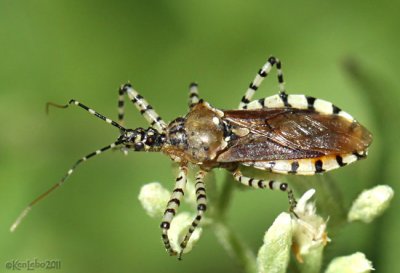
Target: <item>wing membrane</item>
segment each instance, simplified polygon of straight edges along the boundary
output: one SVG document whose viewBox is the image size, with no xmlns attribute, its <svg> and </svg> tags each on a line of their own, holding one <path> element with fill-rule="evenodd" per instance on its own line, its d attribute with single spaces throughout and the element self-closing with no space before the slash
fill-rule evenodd
<svg viewBox="0 0 400 273">
<path fill-rule="evenodd" d="M 251 133 L 234 141 L 232 146 L 217 157 L 219 162 L 244 161 L 259 161 L 283 159 L 290 159 L 311 158 L 326 155 L 348 153 L 365 150 L 369 145 L 371 141 L 371 134 L 361 125 L 355 121 L 351 122 L 341 116 L 335 115 L 323 115 L 311 110 L 287 108 L 263 108 L 265 109 L 247 110 L 234 110 L 224 111 L 225 114 L 224 119 L 234 128 L 247 128 Z"/>
</svg>

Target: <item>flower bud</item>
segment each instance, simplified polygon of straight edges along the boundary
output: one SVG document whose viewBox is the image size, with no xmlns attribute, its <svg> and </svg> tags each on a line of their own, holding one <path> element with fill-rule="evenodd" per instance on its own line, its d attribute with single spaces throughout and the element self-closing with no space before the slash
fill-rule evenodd
<svg viewBox="0 0 400 273">
<path fill-rule="evenodd" d="M 145 210 L 150 217 L 161 217 L 163 214 L 170 197 L 170 192 L 166 189 L 158 182 L 152 182 L 154 183 L 149 183 L 143 186 L 140 191 L 138 198 L 142 205 Z"/>
<path fill-rule="evenodd" d="M 280 272 L 285 273 L 287 268 L 290 256 L 290 250 L 292 243 L 292 234 L 291 215 L 287 213 L 281 213 L 275 220 L 272 225 L 265 234 L 264 239 L 264 245 L 260 248 L 257 259 L 258 272 L 263 273 L 273 272 L 278 273 Z"/>
<path fill-rule="evenodd" d="M 367 273 L 374 269 L 371 262 L 367 259 L 363 253 L 358 252 L 348 256 L 338 257 L 332 260 L 327 269 L 324 273 Z"/>
<path fill-rule="evenodd" d="M 359 220 L 366 223 L 370 223 L 371 222 L 385 211 L 389 205 L 392 198 L 393 198 L 394 192 L 392 188 L 386 185 L 379 185 L 371 189 L 363 191 L 353 203 L 348 215 L 348 221 L 352 221 Z"/>
</svg>

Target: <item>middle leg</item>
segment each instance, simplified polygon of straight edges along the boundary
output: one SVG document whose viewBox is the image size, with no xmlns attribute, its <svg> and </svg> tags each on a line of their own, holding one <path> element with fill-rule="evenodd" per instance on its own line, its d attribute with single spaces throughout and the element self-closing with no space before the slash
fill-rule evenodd
<svg viewBox="0 0 400 273">
<path fill-rule="evenodd" d="M 201 170 L 197 173 L 196 178 L 195 188 L 196 194 L 197 210 L 197 214 L 192 223 L 189 229 L 180 245 L 181 246 L 181 250 L 179 255 L 179 259 L 180 259 L 190 239 L 190 238 L 197 227 L 200 223 L 204 213 L 206 211 L 207 207 L 207 202 L 206 191 L 205 187 L 204 178 L 207 173 L 206 171 Z"/>
<path fill-rule="evenodd" d="M 172 248 L 168 234 L 169 229 L 174 216 L 175 216 L 178 208 L 179 208 L 184 192 L 186 186 L 187 178 L 187 170 L 188 172 L 187 166 L 181 166 L 175 185 L 174 189 L 163 216 L 162 221 L 160 226 L 162 230 L 162 239 L 165 247 L 169 254 L 172 256 L 178 253 Z"/>
</svg>

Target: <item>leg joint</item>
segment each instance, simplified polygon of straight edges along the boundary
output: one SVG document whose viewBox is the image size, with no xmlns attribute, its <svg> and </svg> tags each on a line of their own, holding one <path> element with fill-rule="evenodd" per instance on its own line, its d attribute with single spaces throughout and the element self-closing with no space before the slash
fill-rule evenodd
<svg viewBox="0 0 400 273">
<path fill-rule="evenodd" d="M 122 85 L 120 89 L 120 90 L 122 93 L 126 93 L 129 88 L 132 88 L 132 85 L 130 83 L 126 83 Z"/>
<path fill-rule="evenodd" d="M 270 65 L 274 65 L 277 61 L 276 57 L 272 56 L 271 55 L 268 59 L 268 62 L 272 64 Z"/>
<path fill-rule="evenodd" d="M 170 228 L 170 223 L 165 221 L 161 223 L 160 226 L 162 229 L 167 230 Z"/>
<path fill-rule="evenodd" d="M 282 183 L 281 185 L 280 183 L 279 189 L 282 191 L 286 192 L 288 189 L 288 184 L 286 183 Z"/>
<path fill-rule="evenodd" d="M 200 211 L 206 211 L 207 207 L 206 204 L 200 204 L 197 206 L 197 210 Z"/>
</svg>

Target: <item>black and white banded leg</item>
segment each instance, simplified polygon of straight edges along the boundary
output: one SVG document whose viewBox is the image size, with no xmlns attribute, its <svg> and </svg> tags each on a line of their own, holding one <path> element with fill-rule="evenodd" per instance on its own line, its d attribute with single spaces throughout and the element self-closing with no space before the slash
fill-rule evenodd
<svg viewBox="0 0 400 273">
<path fill-rule="evenodd" d="M 197 210 L 197 214 L 193 221 L 192 222 L 190 227 L 183 240 L 180 245 L 181 246 L 181 250 L 179 255 L 179 259 L 181 258 L 182 254 L 188 243 L 193 233 L 202 220 L 203 215 L 207 208 L 207 202 L 206 191 L 205 187 L 204 178 L 207 173 L 206 171 L 201 170 L 197 173 L 196 177 L 195 190 L 196 194 Z"/>
<path fill-rule="evenodd" d="M 167 251 L 170 255 L 177 255 L 177 252 L 172 248 L 168 234 L 168 231 L 170 228 L 171 223 L 180 205 L 185 190 L 187 179 L 187 170 L 188 172 L 187 166 L 181 166 L 179 172 L 178 177 L 177 175 L 175 186 L 172 194 L 170 200 L 169 200 L 160 226 L 162 230 L 162 239 L 165 247 Z"/>
<path fill-rule="evenodd" d="M 289 184 L 273 180 L 266 180 L 258 179 L 247 177 L 242 175 L 241 170 L 237 169 L 232 172 L 234 179 L 241 183 L 242 184 L 250 187 L 262 189 L 268 188 L 272 190 L 279 190 L 288 194 L 289 204 L 290 206 L 289 211 L 296 215 L 294 212 L 294 208 L 296 207 L 297 202 L 295 198 L 292 189 L 287 185 Z"/>
<path fill-rule="evenodd" d="M 28 213 L 35 204 L 42 200 L 52 192 L 64 184 L 64 183 L 71 175 L 78 166 L 89 159 L 106 151 L 115 147 L 122 143 L 119 141 L 115 142 L 87 155 L 83 157 L 77 161 L 75 163 L 67 172 L 61 179 L 60 181 L 55 184 L 50 188 L 46 191 L 33 200 L 22 212 L 13 224 L 9 230 L 14 231 L 22 220 Z"/>
<path fill-rule="evenodd" d="M 124 101 L 125 96 L 125 92 L 122 85 L 119 89 L 118 92 L 118 107 L 117 105 L 118 113 L 118 123 L 123 126 L 126 124 L 124 124 L 125 120 L 125 99 Z"/>
<path fill-rule="evenodd" d="M 153 127 L 160 133 L 165 131 L 167 125 L 164 120 L 160 117 L 149 103 L 135 90 L 133 89 L 132 84 L 128 83 L 120 86 L 119 99 L 119 103 L 118 101 L 119 107 L 119 112 L 121 115 L 121 122 L 124 117 L 124 110 L 123 105 L 124 107 L 123 99 L 123 95 L 126 94 L 143 116 L 149 123 Z"/>
<path fill-rule="evenodd" d="M 281 96 L 287 96 L 285 92 L 284 82 L 283 78 L 283 74 L 280 60 L 272 56 L 270 56 L 264 65 L 258 72 L 246 91 L 239 105 L 239 109 L 247 109 L 247 105 L 251 100 L 264 79 L 265 78 L 266 78 L 274 65 L 276 65 L 277 71 L 277 75 L 280 93 L 278 94 Z"/>
<path fill-rule="evenodd" d="M 200 98 L 199 97 L 198 88 L 198 84 L 193 82 L 189 86 L 189 107 L 190 109 L 199 102 Z"/>
</svg>

